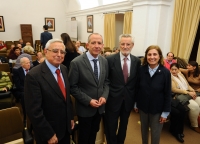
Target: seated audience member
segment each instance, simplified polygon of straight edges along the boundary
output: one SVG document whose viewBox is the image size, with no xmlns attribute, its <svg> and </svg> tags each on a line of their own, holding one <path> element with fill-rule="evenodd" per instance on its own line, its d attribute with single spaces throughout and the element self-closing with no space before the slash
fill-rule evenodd
<svg viewBox="0 0 200 144">
<path fill-rule="evenodd" d="M 180 71 L 183 73 L 187 80 L 190 85 L 195 91 L 200 92 L 200 72 L 198 64 L 196 61 L 190 61 L 188 64 L 187 69 L 184 69 L 180 68 Z"/>
<path fill-rule="evenodd" d="M 172 52 L 168 52 L 167 54 L 167 58 L 165 59 L 164 60 L 164 66 L 169 70 L 170 70 L 170 66 L 172 63 L 176 63 L 176 60 L 172 58 L 174 58 L 174 54 Z"/>
<path fill-rule="evenodd" d="M 0 42 L 0 51 L 6 51 L 7 50 L 6 43 L 5 45 L 1 39 Z"/>
<path fill-rule="evenodd" d="M 113 50 L 112 54 L 113 53 L 116 54 L 114 53 L 119 53 L 120 51 L 120 49 L 118 47 L 114 47 Z"/>
<path fill-rule="evenodd" d="M 13 69 L 13 77 L 14 83 L 16 87 L 16 91 L 15 94 L 16 98 L 20 98 L 21 99 L 21 103 L 24 116 L 24 126 L 26 123 L 26 112 L 24 102 L 24 82 L 26 74 L 29 72 L 30 66 L 30 60 L 26 57 L 24 57 L 20 59 L 20 64 L 21 66 L 17 69 Z"/>
<path fill-rule="evenodd" d="M 31 46 L 26 46 L 23 48 L 23 52 L 28 54 L 33 55 L 34 53 L 34 48 Z"/>
<path fill-rule="evenodd" d="M 106 57 L 112 54 L 110 53 L 112 52 L 105 52 L 104 55 Z"/>
<path fill-rule="evenodd" d="M 10 50 L 10 52 L 8 56 L 9 60 L 9 63 L 15 63 L 16 61 L 16 60 L 20 54 L 21 54 L 20 49 L 19 47 L 14 47 L 14 48 Z"/>
<path fill-rule="evenodd" d="M 37 52 L 36 56 L 37 60 L 33 61 L 33 66 L 38 66 L 36 65 L 40 64 L 41 60 L 43 57 L 42 53 L 41 52 Z"/>
<path fill-rule="evenodd" d="M 3 71 L 0 71 L 0 92 L 5 92 L 9 91 L 12 87 L 12 82 L 11 82 L 9 77 L 7 73 Z"/>
<path fill-rule="evenodd" d="M 176 94 L 176 98 L 180 100 L 183 103 L 187 98 L 189 101 L 188 107 L 190 108 L 189 113 L 189 117 L 191 125 L 191 128 L 195 131 L 199 133 L 200 133 L 200 128 L 198 127 L 198 123 L 197 119 L 199 115 L 200 109 L 200 97 L 198 96 L 197 95 L 195 91 L 188 83 L 183 74 L 179 72 L 179 65 L 176 63 L 172 63 L 170 67 L 171 71 L 172 89 L 172 92 Z"/>
<path fill-rule="evenodd" d="M 25 46 L 24 49 L 24 53 L 20 55 L 17 59 L 14 67 L 12 68 L 17 69 L 20 67 L 21 67 L 20 60 L 22 57 L 27 57 L 30 61 L 31 68 L 33 66 L 32 61 L 32 56 L 30 54 L 34 53 L 34 49 L 31 47 L 30 49 L 30 46 Z"/>
<path fill-rule="evenodd" d="M 76 44 L 75 45 L 78 49 L 80 51 L 83 53 L 87 50 L 82 46 L 80 46 L 80 41 L 76 41 Z"/>
<path fill-rule="evenodd" d="M 26 46 L 31 46 L 31 43 L 30 42 L 26 42 Z"/>
<path fill-rule="evenodd" d="M 23 43 L 23 39 L 19 39 L 19 44 L 21 44 L 22 48 L 26 45 Z"/>
</svg>

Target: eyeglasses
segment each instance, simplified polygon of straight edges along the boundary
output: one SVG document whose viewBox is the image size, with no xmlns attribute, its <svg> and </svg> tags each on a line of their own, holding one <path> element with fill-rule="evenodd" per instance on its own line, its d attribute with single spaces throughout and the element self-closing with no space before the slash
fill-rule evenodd
<svg viewBox="0 0 200 144">
<path fill-rule="evenodd" d="M 47 49 L 48 51 L 52 51 L 52 52 L 57 54 L 57 52 L 58 54 L 60 50 L 60 53 L 65 55 L 66 53 L 67 52 L 62 50 L 56 49 L 51 49 L 53 50 Z"/>
</svg>

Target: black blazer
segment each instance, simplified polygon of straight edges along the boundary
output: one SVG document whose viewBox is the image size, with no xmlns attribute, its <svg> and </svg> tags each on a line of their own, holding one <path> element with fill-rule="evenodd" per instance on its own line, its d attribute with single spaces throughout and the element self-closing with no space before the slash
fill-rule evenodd
<svg viewBox="0 0 200 144">
<path fill-rule="evenodd" d="M 34 67 L 38 65 L 39 64 L 41 64 L 37 61 L 39 60 L 36 60 L 32 62 L 32 63 Z"/>
<path fill-rule="evenodd" d="M 108 99 L 106 105 L 106 109 L 108 108 L 109 110 L 114 111 L 118 111 L 120 108 L 123 101 L 124 99 L 125 101 L 125 106 L 127 111 L 130 111 L 133 107 L 135 92 L 135 86 L 136 84 L 138 71 L 141 64 L 140 59 L 132 55 L 130 55 L 131 61 L 130 71 L 130 75 L 128 79 L 127 83 L 125 83 L 122 68 L 121 66 L 120 53 L 117 54 L 111 55 L 107 57 L 106 57 L 108 62 L 109 68 L 109 77 L 108 77 L 110 81 L 109 90 L 109 94 Z"/>
<path fill-rule="evenodd" d="M 40 40 L 41 40 L 42 48 L 44 49 L 46 44 L 49 40 L 53 38 L 51 33 L 47 32 L 49 31 L 43 31 L 45 32 L 41 33 Z"/>
<path fill-rule="evenodd" d="M 167 70 L 164 66 L 160 65 L 154 75 L 151 77 L 149 73 L 148 66 L 149 65 L 145 65 L 141 67 L 139 73 L 137 99 L 137 108 L 138 108 L 144 112 L 146 113 L 155 114 L 165 112 L 170 112 L 171 102 L 171 75 L 168 69 Z"/>
<path fill-rule="evenodd" d="M 31 71 L 26 75 L 25 82 L 25 89 L 24 93 L 25 105 L 28 117 L 29 117 L 31 122 L 33 126 L 34 133 L 36 138 L 36 143 L 38 139 L 39 141 L 47 142 L 55 133 L 59 141 L 63 138 L 66 134 L 71 132 L 71 121 L 73 118 L 72 105 L 70 95 L 70 88 L 67 75 L 68 72 L 66 67 L 60 64 L 61 71 L 65 82 L 66 92 L 66 101 L 63 95 L 55 78 L 46 64 L 46 62 L 44 62 L 39 65 L 31 69 Z"/>
<path fill-rule="evenodd" d="M 24 84 L 25 76 L 24 71 L 22 67 L 21 67 L 17 69 L 12 68 L 14 69 L 12 70 L 13 74 L 13 78 L 16 89 L 19 93 L 20 90 L 20 92 L 24 92 Z"/>
</svg>

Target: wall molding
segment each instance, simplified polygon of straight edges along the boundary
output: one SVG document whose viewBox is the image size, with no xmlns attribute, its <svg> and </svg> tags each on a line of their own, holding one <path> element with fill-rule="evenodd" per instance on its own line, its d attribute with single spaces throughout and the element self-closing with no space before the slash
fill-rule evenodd
<svg viewBox="0 0 200 144">
<path fill-rule="evenodd" d="M 171 1 L 173 0 L 131 0 L 133 3 L 133 7 L 144 6 L 152 6 L 150 5 L 154 6 L 157 5 L 170 6 L 171 5 Z"/>
<path fill-rule="evenodd" d="M 120 11 L 124 11 L 133 10 L 133 2 L 131 1 L 124 1 L 122 2 L 115 3 L 113 4 L 103 5 L 96 7 L 88 9 L 82 10 L 71 12 L 66 12 L 66 16 L 67 18 L 75 16 L 74 17 L 80 16 L 87 15 L 88 15 L 100 13 L 107 13 Z"/>
</svg>

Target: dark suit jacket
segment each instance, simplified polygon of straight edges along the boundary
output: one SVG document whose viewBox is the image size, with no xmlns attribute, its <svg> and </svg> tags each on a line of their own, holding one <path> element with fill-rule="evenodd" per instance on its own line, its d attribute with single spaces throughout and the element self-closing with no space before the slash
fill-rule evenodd
<svg viewBox="0 0 200 144">
<path fill-rule="evenodd" d="M 24 92 L 24 84 L 25 76 L 24 71 L 22 67 L 19 67 L 21 68 L 15 69 L 13 67 L 13 78 L 16 89 L 18 92 Z"/>
<path fill-rule="evenodd" d="M 136 57 L 132 55 L 130 55 L 131 61 L 130 71 L 130 75 L 126 83 L 125 84 L 122 68 L 121 66 L 120 53 L 116 53 L 118 54 L 111 55 L 107 57 L 106 57 L 108 62 L 109 68 L 109 78 L 110 82 L 109 89 L 109 95 L 108 100 L 106 104 L 106 110 L 107 108 L 110 110 L 114 112 L 119 110 L 124 99 L 125 103 L 125 106 L 127 111 L 130 111 L 133 107 L 135 93 L 135 89 L 138 71 L 141 64 L 140 60 Z"/>
<path fill-rule="evenodd" d="M 170 112 L 171 102 L 171 75 L 168 69 L 161 65 L 160 64 L 157 70 L 152 77 L 150 76 L 148 68 L 148 65 L 145 65 L 141 67 L 139 73 L 137 99 L 137 108 L 141 109 L 142 111 L 146 113 L 155 114 L 165 112 Z"/>
<path fill-rule="evenodd" d="M 30 72 L 26 75 L 24 97 L 27 114 L 33 126 L 34 134 L 36 138 L 36 142 L 38 140 L 45 142 L 47 142 L 55 133 L 58 138 L 58 140 L 62 139 L 66 133 L 71 132 L 71 120 L 73 119 L 72 106 L 70 95 L 70 88 L 67 75 L 67 68 L 61 64 L 60 66 L 63 77 L 64 78 L 67 95 L 65 96 L 67 97 L 66 101 L 55 78 L 46 64 L 45 61 L 36 67 L 32 68 Z"/>
<path fill-rule="evenodd" d="M 51 33 L 47 32 L 49 31 L 44 31 L 43 34 L 42 32 L 40 37 L 41 43 L 43 47 L 42 48 L 44 49 L 46 44 L 49 40 L 53 38 Z"/>
<path fill-rule="evenodd" d="M 71 88 L 71 92 L 72 96 L 74 96 L 76 100 L 76 105 L 77 115 L 83 117 L 90 117 L 94 116 L 97 111 L 97 109 L 101 115 L 104 111 L 105 107 L 105 105 L 102 106 L 98 108 L 94 108 L 89 105 L 92 98 L 97 100 L 101 97 L 103 97 L 106 99 L 108 98 L 109 86 L 108 87 L 109 81 L 107 78 L 108 76 L 108 67 L 107 60 L 101 56 L 98 57 L 100 66 L 100 74 L 99 81 L 96 80 L 94 73 L 86 53 L 84 53 L 73 60 L 70 65 L 69 78 Z"/>
<path fill-rule="evenodd" d="M 36 60 L 32 62 L 33 66 L 38 66 L 36 65 L 41 64 L 37 61 L 39 60 Z"/>
</svg>

